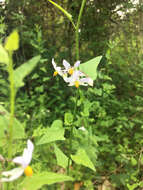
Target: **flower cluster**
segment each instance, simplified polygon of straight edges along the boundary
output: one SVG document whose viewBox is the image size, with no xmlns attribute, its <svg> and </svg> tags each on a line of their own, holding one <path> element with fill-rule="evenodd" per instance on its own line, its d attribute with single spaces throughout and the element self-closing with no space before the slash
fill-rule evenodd
<svg viewBox="0 0 143 190">
<path fill-rule="evenodd" d="M 88 85 L 93 86 L 93 80 L 89 77 L 84 74 L 84 73 L 79 70 L 78 71 L 79 64 L 80 66 L 80 61 L 78 61 L 74 64 L 73 68 L 66 60 L 63 60 L 63 65 L 64 67 L 62 68 L 56 65 L 55 61 L 54 60 L 53 58 L 52 60 L 52 64 L 55 70 L 54 74 L 52 75 L 55 76 L 58 74 L 63 78 L 66 83 L 68 83 L 68 86 L 75 86 L 77 88 L 81 85 L 87 86 Z"/>
<path fill-rule="evenodd" d="M 2 176 L 3 176 L 0 180 L 0 182 L 9 182 L 15 180 L 20 177 L 24 172 L 26 176 L 32 176 L 33 172 L 31 167 L 29 165 L 31 161 L 32 157 L 32 152 L 33 154 L 34 147 L 33 143 L 29 140 L 27 142 L 27 148 L 24 149 L 23 154 L 22 156 L 19 156 L 13 159 L 12 162 L 20 165 L 20 167 L 15 168 L 9 171 L 6 171 L 2 172 Z"/>
</svg>

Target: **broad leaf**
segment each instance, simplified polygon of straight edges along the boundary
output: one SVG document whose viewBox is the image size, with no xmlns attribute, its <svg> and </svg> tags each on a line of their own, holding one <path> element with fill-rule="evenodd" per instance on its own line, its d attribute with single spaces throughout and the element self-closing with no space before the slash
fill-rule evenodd
<svg viewBox="0 0 143 190">
<path fill-rule="evenodd" d="M 60 174 L 49 172 L 45 172 L 38 174 L 34 175 L 31 177 L 26 177 L 23 182 L 20 186 L 19 189 L 24 190 L 24 189 L 27 190 L 38 190 L 44 185 L 50 185 L 52 184 L 61 182 L 66 181 L 71 181 L 74 179 L 72 178 L 71 177 Z"/>
<path fill-rule="evenodd" d="M 97 68 L 100 61 L 102 57 L 103 56 L 99 56 L 97 57 L 92 59 L 84 63 L 80 64 L 79 69 L 94 80 L 96 80 L 97 76 Z"/>
<path fill-rule="evenodd" d="M 57 163 L 58 165 L 66 169 L 68 165 L 68 158 L 55 144 L 54 146 L 54 150 L 56 155 Z"/>
<path fill-rule="evenodd" d="M 5 46 L 4 46 L 6 50 L 11 51 L 17 50 L 19 47 L 19 36 L 17 30 L 14 30 L 7 38 L 5 44 Z"/>
<path fill-rule="evenodd" d="M 64 130 L 63 125 L 61 120 L 55 120 L 50 128 L 47 128 L 47 130 L 44 136 L 43 135 L 39 141 L 38 141 L 37 145 L 45 144 L 48 143 L 53 142 L 59 140 L 65 140 L 64 135 Z"/>
<path fill-rule="evenodd" d="M 0 106 L 0 141 L 2 141 L 2 140 L 5 136 L 5 132 L 7 133 L 9 129 L 9 121 L 10 115 L 5 108 L 1 105 Z M 25 137 L 24 128 L 20 122 L 15 118 L 14 117 L 13 130 L 13 139 L 20 139 Z"/>
<path fill-rule="evenodd" d="M 33 58 L 28 61 L 20 66 L 15 70 L 14 71 L 14 83 L 16 88 L 18 88 L 24 86 L 24 84 L 23 80 L 35 67 L 39 61 L 41 57 L 39 56 L 37 56 Z"/>
<path fill-rule="evenodd" d="M 9 63 L 9 59 L 7 51 L 5 50 L 1 44 L 0 45 L 0 63 L 3 63 L 8 64 Z"/>
<path fill-rule="evenodd" d="M 76 155 L 71 155 L 72 160 L 77 164 L 79 164 L 87 167 L 93 170 L 94 172 L 95 170 L 95 168 L 93 164 L 87 154 L 84 149 L 80 148 L 77 152 Z"/>
</svg>

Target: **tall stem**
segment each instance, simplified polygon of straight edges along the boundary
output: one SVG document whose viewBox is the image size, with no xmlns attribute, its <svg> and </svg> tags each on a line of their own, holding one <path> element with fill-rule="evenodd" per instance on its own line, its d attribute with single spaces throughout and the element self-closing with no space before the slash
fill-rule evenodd
<svg viewBox="0 0 143 190">
<path fill-rule="evenodd" d="M 79 30 L 80 22 L 82 15 L 83 11 L 86 1 L 87 0 L 82 0 L 82 4 L 80 10 L 77 23 L 76 26 L 76 60 L 79 60 Z"/>
<path fill-rule="evenodd" d="M 83 11 L 86 1 L 87 0 L 82 0 L 82 2 L 79 14 L 78 19 L 76 26 L 75 36 L 77 37 L 75 39 L 76 43 L 76 60 L 79 60 L 79 30 L 80 22 L 82 15 Z M 79 89 L 77 89 L 76 94 L 76 98 L 73 114 L 73 119 L 74 117 L 73 121 L 75 121 L 76 116 L 77 104 L 79 93 Z M 69 142 L 70 146 L 69 150 L 70 154 L 72 150 L 72 145 L 73 131 L 74 127 L 73 125 L 71 126 L 70 135 Z M 67 170 L 67 174 L 69 175 L 70 160 L 71 160 L 69 156 Z"/>
<path fill-rule="evenodd" d="M 9 75 L 10 91 L 10 112 L 9 127 L 9 139 L 8 154 L 8 158 L 11 158 L 12 156 L 12 148 L 13 132 L 13 126 L 14 118 L 15 102 L 15 96 L 14 83 L 13 68 L 12 53 L 12 51 L 10 51 L 9 54 L 9 65 L 8 69 Z"/>
<path fill-rule="evenodd" d="M 74 107 L 73 116 L 73 122 L 74 122 L 76 117 L 77 103 L 79 94 L 79 90 L 77 88 L 76 94 L 76 98 Z M 72 124 L 70 132 L 69 144 L 70 146 L 69 149 L 70 154 L 72 150 L 72 145 L 73 131 L 74 127 Z M 70 159 L 71 160 L 69 156 L 68 161 L 67 174 L 69 175 Z"/>
</svg>

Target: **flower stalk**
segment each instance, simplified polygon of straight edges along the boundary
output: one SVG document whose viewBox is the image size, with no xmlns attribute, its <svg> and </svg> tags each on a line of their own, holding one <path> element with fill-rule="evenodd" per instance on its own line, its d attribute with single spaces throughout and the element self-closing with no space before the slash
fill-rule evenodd
<svg viewBox="0 0 143 190">
<path fill-rule="evenodd" d="M 13 126 L 14 118 L 15 102 L 15 94 L 14 83 L 13 68 L 12 52 L 13 53 L 12 51 L 9 51 L 9 60 L 8 71 L 9 75 L 10 91 L 10 112 L 9 127 L 9 132 L 8 136 L 9 134 L 8 142 L 9 140 L 8 145 L 9 143 L 8 150 L 8 158 L 10 159 L 12 156 L 12 149 L 13 133 Z"/>
<path fill-rule="evenodd" d="M 76 117 L 77 105 L 79 93 L 79 89 L 77 89 L 76 92 L 76 98 L 74 107 L 73 116 L 73 122 L 74 122 Z M 69 149 L 70 154 L 72 151 L 72 145 L 73 131 L 74 127 L 72 124 L 70 131 L 69 146 L 70 146 Z M 70 156 L 69 155 L 68 162 L 67 171 L 67 175 L 69 175 L 70 160 L 71 160 Z"/>
<path fill-rule="evenodd" d="M 86 1 L 87 0 L 82 0 L 82 2 L 79 14 L 76 26 L 76 33 L 75 31 L 76 39 L 76 60 L 79 60 L 79 28 L 82 15 L 83 11 Z"/>
</svg>

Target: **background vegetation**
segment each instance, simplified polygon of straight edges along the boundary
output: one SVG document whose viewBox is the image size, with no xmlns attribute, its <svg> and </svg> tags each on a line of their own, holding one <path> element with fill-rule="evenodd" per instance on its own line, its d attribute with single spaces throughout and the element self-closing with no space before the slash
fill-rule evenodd
<svg viewBox="0 0 143 190">
<path fill-rule="evenodd" d="M 134 4 L 133 1 L 111 0 L 87 0 L 80 26 L 80 60 L 84 62 L 97 56 L 103 56 L 98 68 L 98 75 L 93 88 L 89 87 L 81 87 L 80 96 L 78 100 L 78 110 L 76 115 L 72 154 L 75 154 L 78 147 L 82 147 L 88 154 L 95 167 L 96 173 L 88 168 L 73 163 L 70 169 L 70 175 L 74 177 L 75 181 L 61 184 L 48 186 L 50 190 L 58 189 L 75 190 L 81 189 L 94 190 L 127 190 L 142 189 L 143 185 L 142 179 L 143 165 L 143 88 L 142 88 L 143 76 L 143 1 L 140 0 L 138 4 Z M 36 144 L 45 133 L 47 129 L 51 126 L 54 120 L 62 120 L 65 132 L 66 141 L 56 141 L 56 145 L 64 154 L 68 156 L 69 134 L 69 129 L 71 125 L 73 108 L 73 102 L 75 102 L 75 92 L 74 87 L 70 88 L 58 77 L 53 79 L 53 68 L 51 62 L 53 57 L 60 66 L 64 58 L 72 64 L 76 61 L 75 42 L 75 35 L 72 25 L 61 11 L 45 0 L 36 1 L 34 0 L 10 0 L 5 3 L 0 3 L 0 39 L 2 44 L 14 28 L 18 29 L 20 36 L 20 49 L 14 53 L 14 68 L 18 67 L 24 62 L 37 55 L 41 55 L 41 59 L 37 66 L 29 76 L 25 78 L 25 86 L 20 89 L 17 95 L 16 102 L 16 116 L 24 125 L 27 136 L 31 138 Z M 39 145 L 34 156 L 33 167 L 35 171 L 52 171 L 60 173 L 66 173 L 66 169 L 59 165 L 55 153 L 57 149 L 54 149 L 55 144 L 46 142 L 43 146 Z M 7 84 L 7 74 L 1 66 L 0 75 L 0 101 L 5 107 L 9 109 L 9 100 Z M 80 0 L 59 0 L 55 1 L 73 15 L 73 20 L 77 20 L 81 4 Z M 6 142 L 2 142 L 0 149 L 2 152 L 2 145 L 6 146 Z M 79 130 L 83 125 L 87 131 Z M 44 186 L 41 190 L 46 190 L 47 186 Z M 19 143 L 19 148 L 23 145 Z M 12 151 L 17 152 L 16 148 Z M 36 163 L 37 159 L 41 162 Z"/>
</svg>

